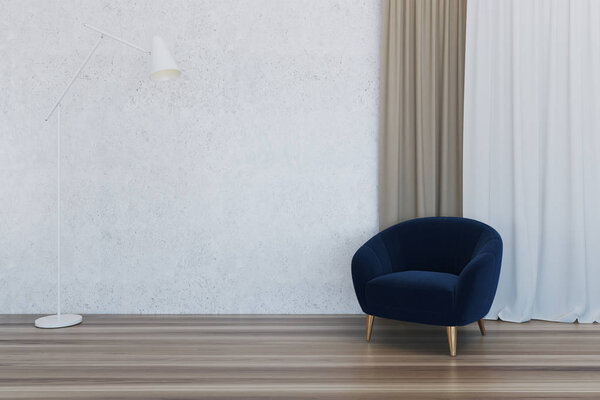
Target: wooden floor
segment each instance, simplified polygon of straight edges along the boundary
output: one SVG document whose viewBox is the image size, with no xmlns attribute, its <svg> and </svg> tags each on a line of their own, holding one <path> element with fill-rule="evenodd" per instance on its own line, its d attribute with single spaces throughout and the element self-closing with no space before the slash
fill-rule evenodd
<svg viewBox="0 0 600 400">
<path fill-rule="evenodd" d="M 399 398 L 422 399 L 457 398 L 465 399 L 584 398 L 600 399 L 600 326 L 535 322 L 520 324 L 486 321 L 487 336 L 481 337 L 476 323 L 458 330 L 458 357 L 448 357 L 446 333 L 444 328 L 396 322 L 375 318 L 371 343 L 365 343 L 364 316 L 85 316 L 83 325 L 61 330 L 40 330 L 33 327 L 34 316 L 0 316 L 0 399 L 175 399 L 222 398 L 254 399 L 258 398 L 395 399 Z"/>
</svg>

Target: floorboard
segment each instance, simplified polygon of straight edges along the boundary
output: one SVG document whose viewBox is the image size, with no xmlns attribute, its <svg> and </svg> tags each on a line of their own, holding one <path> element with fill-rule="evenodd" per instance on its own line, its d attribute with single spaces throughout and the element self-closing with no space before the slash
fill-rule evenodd
<svg viewBox="0 0 600 400">
<path fill-rule="evenodd" d="M 187 399 L 210 398 L 253 399 L 265 398 L 382 399 L 499 399 L 600 398 L 600 325 L 566 324 L 537 321 L 521 324 L 486 320 L 487 336 L 481 337 L 476 323 L 459 329 L 457 357 L 449 358 L 445 328 L 392 321 L 376 318 L 371 343 L 365 343 L 365 316 L 349 315 L 315 316 L 168 316 L 88 315 L 81 326 L 58 330 L 41 330 L 33 327 L 34 316 L 0 316 L 0 399 Z"/>
</svg>

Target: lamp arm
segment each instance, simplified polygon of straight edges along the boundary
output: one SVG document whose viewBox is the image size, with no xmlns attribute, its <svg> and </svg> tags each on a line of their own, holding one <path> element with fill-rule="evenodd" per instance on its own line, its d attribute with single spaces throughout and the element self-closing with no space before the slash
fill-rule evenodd
<svg viewBox="0 0 600 400">
<path fill-rule="evenodd" d="M 132 43 L 118 37 L 88 24 L 82 24 L 87 28 L 93 30 L 107 37 L 122 43 L 137 50 L 147 54 L 151 54 L 151 51 L 147 50 L 136 45 Z"/>
<path fill-rule="evenodd" d="M 97 42 L 88 54 L 84 60 L 82 64 L 78 70 L 72 78 L 58 99 L 55 103 L 46 117 L 45 120 L 46 122 L 51 117 L 54 112 L 77 78 L 85 67 L 89 61 L 92 55 L 93 55 L 100 44 L 103 38 L 102 34 Z"/>
<path fill-rule="evenodd" d="M 151 52 L 127 41 L 120 38 L 104 31 L 98 28 L 85 24 L 83 25 L 87 28 L 93 30 L 101 34 L 100 38 L 98 40 L 85 59 L 79 69 L 72 78 L 64 90 L 47 115 L 44 121 L 47 121 L 52 115 L 77 78 L 85 67 L 93 54 L 94 54 L 100 43 L 104 37 L 107 37 L 122 43 L 137 50 L 147 54 L 151 54 Z"/>
</svg>

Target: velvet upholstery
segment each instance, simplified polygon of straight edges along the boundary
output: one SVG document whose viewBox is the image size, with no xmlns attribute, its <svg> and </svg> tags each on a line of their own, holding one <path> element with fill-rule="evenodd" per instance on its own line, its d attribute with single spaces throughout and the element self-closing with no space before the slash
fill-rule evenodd
<svg viewBox="0 0 600 400">
<path fill-rule="evenodd" d="M 452 217 L 431 217 L 406 221 L 393 226 L 374 236 L 357 251 L 352 260 L 352 277 L 359 304 L 366 314 L 391 319 L 445 326 L 461 326 L 477 321 L 487 314 L 494 298 L 499 278 L 502 254 L 502 241 L 499 234 L 488 225 L 471 219 Z"/>
</svg>

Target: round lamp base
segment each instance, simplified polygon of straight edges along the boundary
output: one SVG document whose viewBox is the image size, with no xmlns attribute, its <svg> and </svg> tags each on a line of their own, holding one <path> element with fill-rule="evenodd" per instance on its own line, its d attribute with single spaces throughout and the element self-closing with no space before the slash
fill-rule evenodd
<svg viewBox="0 0 600 400">
<path fill-rule="evenodd" d="M 67 327 L 79 324 L 82 322 L 82 316 L 73 314 L 62 314 L 60 315 L 52 315 L 39 318 L 35 320 L 35 327 L 40 328 L 50 329 Z"/>
</svg>

